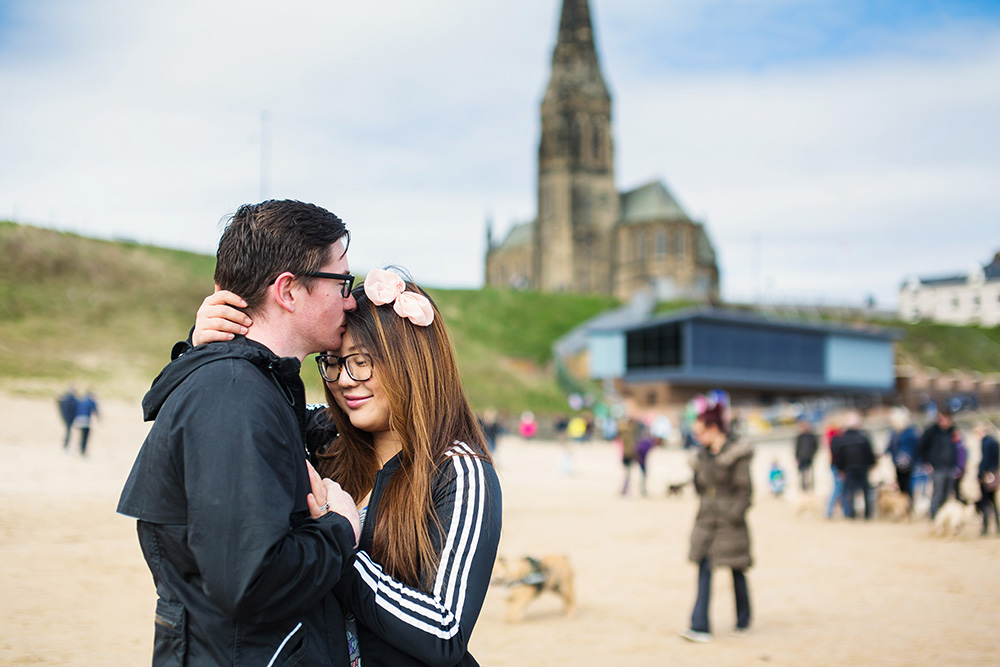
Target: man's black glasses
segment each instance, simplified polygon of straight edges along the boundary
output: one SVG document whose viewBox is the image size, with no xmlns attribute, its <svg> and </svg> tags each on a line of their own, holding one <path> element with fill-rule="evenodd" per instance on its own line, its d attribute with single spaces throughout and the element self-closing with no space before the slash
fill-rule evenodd
<svg viewBox="0 0 1000 667">
<path fill-rule="evenodd" d="M 304 272 L 298 275 L 318 278 L 322 278 L 343 281 L 341 291 L 342 295 L 345 299 L 350 297 L 355 280 L 355 276 L 351 274 L 344 274 L 320 272 Z"/>
</svg>

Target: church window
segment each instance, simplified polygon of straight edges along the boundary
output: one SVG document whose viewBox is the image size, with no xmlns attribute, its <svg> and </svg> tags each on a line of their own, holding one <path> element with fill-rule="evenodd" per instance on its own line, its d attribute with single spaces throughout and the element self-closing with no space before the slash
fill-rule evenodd
<svg viewBox="0 0 1000 667">
<path fill-rule="evenodd" d="M 658 258 L 663 258 L 667 253 L 667 239 L 666 230 L 661 229 L 656 232 L 656 254 Z"/>
<path fill-rule="evenodd" d="M 674 251 L 677 256 L 684 256 L 686 253 L 686 237 L 685 230 L 678 226 L 674 231 Z"/>
<path fill-rule="evenodd" d="M 599 118 L 594 118 L 592 121 L 592 149 L 591 153 L 594 161 L 599 161 L 603 159 L 603 153 L 602 149 L 603 141 L 603 133 L 604 127 Z"/>
<path fill-rule="evenodd" d="M 644 260 L 645 248 L 645 240 L 641 232 L 636 232 L 633 236 L 633 245 L 634 249 L 633 256 L 635 260 L 640 261 Z"/>
</svg>

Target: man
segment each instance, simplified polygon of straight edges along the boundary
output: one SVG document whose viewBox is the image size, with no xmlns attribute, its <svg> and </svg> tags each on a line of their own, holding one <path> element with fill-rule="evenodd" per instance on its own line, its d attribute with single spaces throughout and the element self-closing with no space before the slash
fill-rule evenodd
<svg viewBox="0 0 1000 667">
<path fill-rule="evenodd" d="M 98 409 L 95 397 L 92 391 L 88 390 L 83 397 L 79 398 L 75 404 L 75 415 L 72 424 L 73 427 L 79 429 L 81 434 L 80 446 L 81 456 L 86 457 L 86 450 L 88 442 L 92 418 L 98 416 Z"/>
<path fill-rule="evenodd" d="M 952 494 L 955 481 L 955 473 L 958 462 L 958 454 L 956 446 L 956 435 L 951 411 L 945 406 L 941 406 L 937 413 L 935 420 L 922 434 L 918 448 L 920 459 L 932 468 L 932 492 L 930 512 L 930 518 L 934 519 L 939 509 Z"/>
<path fill-rule="evenodd" d="M 860 490 L 864 497 L 864 516 L 866 520 L 871 518 L 871 492 L 868 475 L 876 460 L 870 439 L 864 431 L 860 430 L 861 420 L 859 414 L 851 412 L 844 419 L 845 430 L 831 440 L 833 462 L 839 474 L 843 475 L 844 487 L 844 513 L 847 518 L 855 518 L 855 505 L 856 495 Z"/>
<path fill-rule="evenodd" d="M 304 436 L 305 392 L 299 373 L 301 361 L 310 353 L 339 348 L 346 311 L 354 308 L 346 251 L 349 235 L 341 219 L 320 207 L 293 201 L 271 201 L 241 207 L 225 228 L 217 252 L 216 284 L 244 296 L 252 323 L 243 336 L 194 348 L 182 345 L 179 356 L 162 371 L 143 400 L 144 418 L 155 419 L 123 490 L 117 511 L 137 519 L 138 538 L 157 589 L 153 665 L 348 665 L 343 612 L 328 592 L 351 562 L 360 529 L 352 498 L 328 480 L 325 500 L 311 497 Z M 314 520 L 308 517 L 314 501 L 334 509 Z"/>
<path fill-rule="evenodd" d="M 889 416 L 890 429 L 889 440 L 885 454 L 891 457 L 896 473 L 897 485 L 900 491 L 908 495 L 911 511 L 913 506 L 913 490 L 912 480 L 917 457 L 917 448 L 920 437 L 919 432 L 915 425 L 911 423 L 909 412 L 903 407 L 892 409 Z"/>
<path fill-rule="evenodd" d="M 76 413 L 76 404 L 77 400 L 74 388 L 71 387 L 57 399 L 60 415 L 65 426 L 65 432 L 63 448 L 66 453 L 69 452 L 68 447 L 71 436 L 73 423 Z"/>
<path fill-rule="evenodd" d="M 813 489 L 813 476 L 812 467 L 814 458 L 818 448 L 818 439 L 810 422 L 806 419 L 801 419 L 799 423 L 800 431 L 795 440 L 795 454 L 802 492 L 810 493 Z"/>
</svg>

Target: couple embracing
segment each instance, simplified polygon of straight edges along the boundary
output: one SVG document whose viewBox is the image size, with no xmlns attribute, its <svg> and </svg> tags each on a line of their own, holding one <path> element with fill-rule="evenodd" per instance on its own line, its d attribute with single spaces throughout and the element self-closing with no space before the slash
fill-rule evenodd
<svg viewBox="0 0 1000 667">
<path fill-rule="evenodd" d="M 294 201 L 269 201 L 241 207 L 227 224 L 219 244 L 215 280 L 219 291 L 203 301 L 190 342 L 175 345 L 172 361 L 154 381 L 143 402 L 144 418 L 154 421 L 123 490 L 118 512 L 136 518 L 139 542 L 157 588 L 153 665 L 475 665 L 467 645 L 486 593 L 500 535 L 502 495 L 483 435 L 461 385 L 449 336 L 437 308 L 420 288 L 391 271 L 374 270 L 356 290 L 347 260 L 348 232 L 340 218 L 317 206 Z M 308 408 L 299 370 L 307 355 L 316 353 L 329 405 Z"/>
</svg>

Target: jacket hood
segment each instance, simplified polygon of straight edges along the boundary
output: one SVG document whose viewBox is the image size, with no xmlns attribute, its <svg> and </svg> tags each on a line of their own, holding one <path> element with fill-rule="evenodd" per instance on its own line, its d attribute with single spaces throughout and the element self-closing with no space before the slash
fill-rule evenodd
<svg viewBox="0 0 1000 667">
<path fill-rule="evenodd" d="M 233 341 L 210 343 L 189 349 L 178 356 L 161 371 L 142 400 L 143 416 L 145 421 L 152 421 L 156 418 L 160 409 L 172 392 L 194 372 L 207 364 L 224 359 L 244 359 L 257 366 L 264 372 L 273 371 L 281 377 L 298 376 L 301 365 L 297 358 L 290 357 L 280 358 L 263 345 L 238 335 Z"/>
<path fill-rule="evenodd" d="M 726 467 L 730 466 L 740 459 L 746 457 L 751 457 L 753 454 L 753 447 L 750 442 L 732 439 L 729 439 L 725 444 L 718 454 L 714 456 L 716 464 Z M 689 462 L 692 468 L 696 470 L 700 469 L 706 460 L 711 456 L 706 449 L 702 448 L 693 451 Z"/>
</svg>

